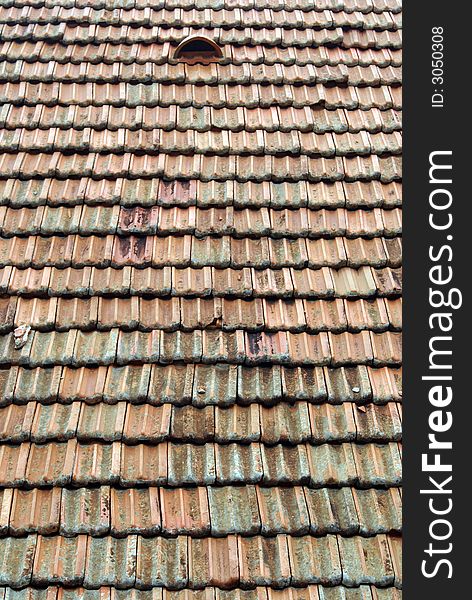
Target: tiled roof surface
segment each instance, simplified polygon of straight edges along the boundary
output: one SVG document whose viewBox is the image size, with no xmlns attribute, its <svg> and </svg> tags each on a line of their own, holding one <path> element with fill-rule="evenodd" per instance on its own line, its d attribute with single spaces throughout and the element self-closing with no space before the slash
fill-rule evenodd
<svg viewBox="0 0 472 600">
<path fill-rule="evenodd" d="M 0 0 L 0 600 L 401 600 L 401 6 L 399 0 Z M 222 46 L 223 60 L 210 64 L 186 64 L 173 59 L 174 48 L 190 34 L 206 36 Z"/>
</svg>

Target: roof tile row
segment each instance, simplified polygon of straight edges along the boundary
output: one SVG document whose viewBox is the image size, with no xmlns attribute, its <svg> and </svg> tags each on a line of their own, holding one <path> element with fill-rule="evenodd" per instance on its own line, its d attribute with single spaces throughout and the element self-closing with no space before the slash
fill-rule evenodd
<svg viewBox="0 0 472 600">
<path fill-rule="evenodd" d="M 401 84 L 402 67 L 392 66 L 380 67 L 374 64 L 367 66 L 347 66 L 343 64 L 318 66 L 310 63 L 305 65 L 276 63 L 272 64 L 254 64 L 250 62 L 244 62 L 240 64 L 199 64 L 188 66 L 182 63 L 161 65 L 154 63 L 103 63 L 81 62 L 80 64 L 56 62 L 53 57 L 49 62 L 22 60 L 0 63 L 0 82 L 54 82 L 85 83 L 156 84 L 237 85 L 264 84 L 269 80 L 274 85 L 282 85 L 347 84 L 353 86 L 395 86 Z M 30 25 L 29 30 L 34 29 L 36 25 Z M 0 31 L 7 27 L 0 25 Z"/>
<path fill-rule="evenodd" d="M 56 6 L 70 9 L 75 7 L 79 9 L 88 8 L 99 10 L 104 9 L 109 11 L 120 10 L 124 11 L 150 9 L 159 10 L 164 8 L 168 10 L 177 9 L 209 9 L 220 10 L 225 9 L 229 10 L 238 9 L 245 11 L 255 9 L 260 11 L 269 9 L 274 12 L 284 10 L 289 11 L 300 10 L 305 12 L 329 10 L 335 12 L 343 11 L 350 13 L 357 11 L 366 14 L 373 12 L 378 14 L 388 10 L 396 14 L 402 12 L 401 0 L 257 0 L 206 0 L 74 0 L 71 4 L 71 0 L 15 0 L 15 6 L 22 7 L 41 7 L 52 8 Z M 12 0 L 2 0 L 0 5 L 10 7 Z"/>
<path fill-rule="evenodd" d="M 401 292 L 402 284 L 401 269 L 373 269 L 369 267 L 332 269 L 325 267 L 317 270 L 283 268 L 279 270 L 244 268 L 240 270 L 226 269 L 216 269 L 211 267 L 178 269 L 169 267 L 140 269 L 128 266 L 121 269 L 102 269 L 86 267 L 81 269 L 46 267 L 40 270 L 31 268 L 24 269 L 8 266 L 0 270 L 0 289 L 2 294 L 39 297 L 70 296 L 76 297 L 97 296 L 184 296 L 198 298 L 211 296 L 245 298 L 257 297 L 288 298 L 344 298 L 397 297 Z"/>
<path fill-rule="evenodd" d="M 2 62 L 0 66 L 0 80 L 6 82 L 75 82 L 130 83 L 203 84 L 207 85 L 224 84 L 233 84 L 244 85 L 265 83 L 271 79 L 275 85 L 288 84 L 319 84 L 348 83 L 357 87 L 363 69 L 369 73 L 368 85 L 396 85 L 400 82 L 401 68 L 391 66 L 380 68 L 375 65 L 367 67 L 348 67 L 342 64 L 334 66 L 297 65 L 286 65 L 279 63 L 254 65 L 248 61 L 239 65 L 231 64 L 199 64 L 188 66 L 181 63 L 160 65 L 153 63 L 140 64 L 134 62 L 129 64 L 117 62 L 112 64 L 85 62 L 79 64 L 56 62 L 53 57 L 49 63 L 24 61 Z M 0 31 L 8 26 L 0 25 Z M 30 25 L 29 29 L 34 29 L 37 25 Z"/>
<path fill-rule="evenodd" d="M 206 107 L 201 108 L 172 106 L 152 108 L 141 106 L 131 108 L 111 106 L 49 106 L 38 104 L 31 106 L 17 106 L 6 104 L 0 108 L 0 125 L 10 131 L 19 128 L 47 130 L 54 127 L 64 130 L 71 128 L 78 131 L 83 130 L 134 131 L 138 130 L 151 131 L 157 129 L 164 132 L 172 131 L 209 132 L 214 128 L 232 132 L 247 131 L 284 132 L 299 131 L 305 133 L 323 134 L 327 132 L 342 134 L 348 131 L 354 134 L 365 130 L 371 134 L 390 134 L 401 130 L 401 112 L 391 109 L 381 111 L 376 108 L 360 112 L 341 109 L 329 110 L 318 107 L 295 108 L 291 107 L 252 108 L 239 107 L 233 109 Z"/>
<path fill-rule="evenodd" d="M 117 26 L 148 27 L 158 26 L 177 27 L 249 27 L 257 30 L 263 27 L 305 28 L 326 29 L 335 27 L 383 30 L 395 30 L 401 28 L 402 18 L 401 13 L 387 11 L 361 13 L 357 10 L 348 12 L 344 10 L 337 11 L 317 9 L 304 13 L 299 10 L 279 10 L 250 8 L 244 11 L 239 8 L 226 9 L 210 9 L 190 8 L 178 9 L 163 8 L 117 10 L 117 14 L 111 16 L 103 10 L 80 8 L 66 9 L 62 7 L 56 10 L 44 7 L 31 6 L 25 9 L 16 8 L 10 11 L 0 10 L 0 23 L 26 24 L 37 23 L 43 24 L 52 23 L 87 24 L 96 25 L 101 24 Z"/>
<path fill-rule="evenodd" d="M 244 154 L 259 155 L 278 155 L 282 154 L 331 157 L 335 156 L 400 154 L 402 146 L 401 134 L 397 131 L 390 133 L 371 133 L 364 131 L 357 133 L 327 133 L 299 132 L 295 130 L 288 132 L 256 130 L 252 132 L 217 130 L 208 131 L 178 130 L 167 131 L 159 129 L 139 130 L 124 129 L 108 130 L 97 130 L 89 128 L 77 129 L 51 128 L 45 129 L 0 129 L 0 151 L 13 153 L 20 152 L 71 152 L 116 153 L 124 152 L 135 153 L 165 153 L 234 155 Z"/>
<path fill-rule="evenodd" d="M 311 534 L 319 536 L 332 533 L 369 536 L 381 533 L 401 532 L 401 497 L 398 488 L 361 490 L 348 488 L 268 487 L 247 485 L 243 486 L 180 488 L 153 487 L 118 489 L 108 487 L 71 489 L 61 488 L 23 490 L 7 488 L 0 491 L 0 535 L 20 536 L 33 533 L 45 535 L 60 534 L 67 537 L 83 534 L 94 536 L 111 535 L 118 537 L 135 534 L 172 536 L 185 534 L 194 537 L 209 535 L 219 537 L 233 534 L 270 536 L 279 534 L 302 535 Z"/>
<path fill-rule="evenodd" d="M 268 446 L 254 442 L 248 445 L 207 443 L 203 445 L 163 442 L 156 445 L 143 444 L 127 445 L 119 442 L 107 443 L 79 443 L 74 439 L 65 442 L 51 442 L 43 445 L 25 442 L 20 445 L 0 445 L 0 487 L 75 486 L 118 484 L 129 488 L 138 485 L 163 485 L 178 486 L 247 484 L 260 482 L 264 485 L 295 484 L 306 484 L 312 487 L 337 486 L 350 486 L 363 488 L 399 486 L 401 482 L 401 459 L 398 443 L 364 444 L 347 443 L 314 445 L 308 444 Z"/>
<path fill-rule="evenodd" d="M 0 332 L 5 333 L 25 324 L 39 331 L 66 331 L 73 328 L 84 330 L 108 330 L 117 327 L 125 331 L 162 329 L 167 331 L 205 329 L 263 331 L 318 332 L 322 331 L 345 332 L 401 330 L 401 299 L 390 299 L 376 298 L 368 300 L 256 299 L 252 300 L 209 298 L 196 298 L 146 299 L 135 296 L 128 298 L 110 298 L 93 296 L 87 299 L 77 298 L 30 298 L 12 296 L 4 298 L 0 297 Z"/>
<path fill-rule="evenodd" d="M 280 535 L 272 538 L 231 536 L 224 538 L 190 538 L 184 536 L 168 539 L 162 537 L 151 539 L 135 535 L 120 539 L 110 537 L 92 538 L 82 535 L 73 538 L 32 536 L 0 542 L 4 547 L 2 574 L 3 584 L 19 587 L 31 582 L 36 585 L 61 584 L 67 586 L 84 585 L 87 589 L 110 585 L 126 589 L 133 587 L 144 589 L 154 587 L 202 589 L 207 586 L 217 586 L 224 589 L 237 587 L 250 588 L 267 585 L 280 588 L 318 583 L 329 585 L 345 584 L 349 586 L 372 584 L 382 587 L 394 584 L 401 588 L 400 566 L 396 561 L 399 542 L 398 537 L 381 535 L 371 538 L 345 538 L 333 535 L 317 538 L 309 536 L 295 537 Z M 70 567 L 64 571 L 62 564 L 66 564 Z"/>
<path fill-rule="evenodd" d="M 146 403 L 155 406 L 167 403 L 182 406 L 192 404 L 200 408 L 209 405 L 230 406 L 236 403 L 243 405 L 258 403 L 271 406 L 283 400 L 291 402 L 300 401 L 336 404 L 346 402 L 383 404 L 389 402 L 402 402 L 401 369 L 375 368 L 361 366 L 330 369 L 318 367 L 247 367 L 221 364 L 213 365 L 194 364 L 161 366 L 155 364 L 123 367 L 74 368 L 55 366 L 51 368 L 28 369 L 15 367 L 0 370 L 1 395 L 0 400 L 2 407 L 11 403 L 25 404 L 33 400 L 46 404 L 57 402 L 68 404 L 75 401 L 82 401 L 92 404 L 103 401 L 112 404 L 123 401 L 138 404 Z"/>
<path fill-rule="evenodd" d="M 148 332 L 133 331 L 128 332 L 113 328 L 109 332 L 93 331 L 89 332 L 73 329 L 63 332 L 35 332 L 28 336 L 26 345 L 16 348 L 14 334 L 0 335 L 0 365 L 23 365 L 31 368 L 40 366 L 69 365 L 76 367 L 136 363 L 156 363 L 167 364 L 176 362 L 201 363 L 225 363 L 254 365 L 264 363 L 289 363 L 295 366 L 346 366 L 368 364 L 375 366 L 399 366 L 401 362 L 401 332 L 374 333 L 369 331 L 335 334 L 323 332 L 316 334 L 281 332 L 246 332 L 237 328 L 234 332 L 224 332 L 220 330 L 196 330 L 192 332 L 170 332 L 155 330 Z"/>
<path fill-rule="evenodd" d="M 82 204 L 97 205 L 119 205 L 125 208 L 138 205 L 142 206 L 187 207 L 196 205 L 200 208 L 233 206 L 237 209 L 268 207 L 287 210 L 307 207 L 311 209 L 334 209 L 344 207 L 350 210 L 358 208 L 371 209 L 382 206 L 387 209 L 401 206 L 401 186 L 399 182 L 383 183 L 378 181 L 336 182 L 268 182 L 240 182 L 232 180 L 214 181 L 143 179 L 95 179 L 84 177 L 78 179 L 64 180 L 47 178 L 22 180 L 16 179 L 0 180 L 0 204 L 16 207 L 49 205 L 55 207 L 64 205 L 73 206 Z"/>
<path fill-rule="evenodd" d="M 228 236 L 198 238 L 187 234 L 183 236 L 120 236 L 116 235 L 98 236 L 36 236 L 8 238 L 0 238 L 0 267 L 13 266 L 23 269 L 32 266 L 37 269 L 50 266 L 61 268 L 70 267 L 109 267 L 120 268 L 125 266 L 195 268 L 207 267 L 240 269 L 250 267 L 258 269 L 293 267 L 299 269 L 307 267 L 317 269 L 324 267 L 334 268 L 371 266 L 375 268 L 401 266 L 401 238 L 348 238 L 341 236 L 330 238 L 311 239 L 299 238 L 235 238 Z"/>
<path fill-rule="evenodd" d="M 295 444 L 306 442 L 319 443 L 356 441 L 360 442 L 401 440 L 400 414 L 395 404 L 357 406 L 347 402 L 341 405 L 296 403 L 292 404 L 281 403 L 269 408 L 255 404 L 225 408 L 209 406 L 201 408 L 190 406 L 132 404 L 122 401 L 115 404 L 74 402 L 70 404 L 55 403 L 46 405 L 33 401 L 26 404 L 17 405 L 11 404 L 0 409 L 0 442 L 20 443 L 29 440 L 38 443 L 76 439 L 80 441 L 123 441 L 129 444 L 142 442 L 155 443 L 166 440 L 199 443 L 214 441 L 220 443 L 261 441 L 266 444 L 286 443 Z"/>
<path fill-rule="evenodd" d="M 397 156 L 380 157 L 376 155 L 351 157 L 317 158 L 306 156 L 236 155 L 225 156 L 196 154 L 192 156 L 169 154 L 102 154 L 98 153 L 78 154 L 64 154 L 57 152 L 50 154 L 38 154 L 23 152 L 13 153 L 4 153 L 0 158 L 0 177 L 28 179 L 33 178 L 80 178 L 86 176 L 92 176 L 98 179 L 107 178 L 146 178 L 161 177 L 169 179 L 200 179 L 204 181 L 223 181 L 235 179 L 242 182 L 251 181 L 272 181 L 276 182 L 308 180 L 314 182 L 324 181 L 331 182 L 344 180 L 348 182 L 378 180 L 382 183 L 390 183 L 401 179 L 401 158 Z"/>
<path fill-rule="evenodd" d="M 276 23 L 277 27 L 249 27 L 175 26 L 170 27 L 166 24 L 151 26 L 142 25 L 134 26 L 121 25 L 60 23 L 37 24 L 4 24 L 0 26 L 2 38 L 7 41 L 31 42 L 40 41 L 69 43 L 96 44 L 104 43 L 117 44 L 126 43 L 130 44 L 137 43 L 148 44 L 153 42 L 178 44 L 192 34 L 207 37 L 222 45 L 258 45 L 278 46 L 284 48 L 329 45 L 338 45 L 347 48 L 373 48 L 380 49 L 387 48 L 400 49 L 402 45 L 402 33 L 398 26 L 402 24 L 399 18 L 387 15 L 387 19 L 380 17 L 361 17 L 373 26 L 384 27 L 380 30 L 356 28 L 355 22 L 340 19 L 330 27 L 323 29 L 312 27 L 306 28 L 294 27 L 288 28 Z M 299 17 L 305 21 L 305 15 Z"/>
<path fill-rule="evenodd" d="M 110 64 L 115 61 L 126 64 L 145 64 L 149 63 L 162 64 L 175 61 L 172 56 L 173 49 L 170 43 L 128 44 L 114 44 L 110 46 L 83 45 L 72 43 L 65 45 L 60 43 L 0 41 L 0 59 L 9 61 L 22 60 L 46 62 L 53 60 L 61 63 L 70 62 L 74 64 L 85 62 Z M 227 45 L 224 50 L 224 56 L 220 59 L 222 64 L 232 64 L 239 65 L 244 63 L 273 65 L 279 63 L 285 65 L 303 65 L 312 64 L 316 66 L 336 66 L 340 64 L 365 67 L 373 65 L 382 68 L 389 66 L 399 67 L 402 63 L 401 50 L 387 47 L 381 48 L 345 48 L 338 46 L 291 47 L 283 48 L 275 46 L 237 46 Z M 93 11 L 88 10 L 82 15 L 91 15 Z M 304 18 L 311 17 L 309 12 Z M 274 19 L 274 12 L 270 18 Z"/>
<path fill-rule="evenodd" d="M 151 207 L 118 207 L 80 205 L 55 207 L 41 205 L 35 208 L 13 208 L 0 205 L 0 234 L 4 237 L 31 235 L 59 235 L 79 234 L 83 236 L 115 234 L 126 235 L 174 235 L 191 234 L 197 237 L 230 235 L 236 237 L 255 237 L 268 236 L 276 238 L 288 238 L 308 237 L 312 238 L 341 236 L 354 237 L 393 237 L 402 234 L 401 218 L 401 208 L 388 209 L 376 208 L 369 210 L 348 210 L 344 208 L 326 209 L 312 209 L 303 207 L 296 209 L 278 209 L 265 207 L 254 209 L 235 209 L 231 206 L 216 208 L 155 206 Z"/>
<path fill-rule="evenodd" d="M 39 104 L 32 106 L 22 105 L 18 106 L 6 104 L 0 108 L 0 124 L 8 130 L 20 128 L 45 130 L 54 127 L 62 129 L 73 128 L 77 130 L 87 129 L 116 131 L 122 128 L 133 131 L 138 130 L 188 131 L 207 132 L 214 128 L 236 132 L 244 130 L 250 132 L 261 130 L 272 132 L 278 131 L 289 132 L 293 130 L 321 134 L 331 131 L 337 133 L 367 131 L 372 134 L 383 133 L 387 134 L 401 130 L 402 111 L 390 109 L 381 111 L 377 108 L 359 112 L 341 109 L 329 110 L 317 106 L 301 108 L 286 107 L 256 108 L 216 108 L 209 106 L 199 108 L 178 106 L 158 107 L 139 106 L 134 108 L 111 106 L 66 106 L 60 105 L 50 106 Z"/>
<path fill-rule="evenodd" d="M 322 106 L 329 110 L 343 108 L 348 110 L 377 108 L 381 110 L 391 109 L 402 110 L 401 86 L 360 87 L 352 86 L 326 86 L 321 83 L 309 86 L 280 85 L 213 85 L 177 84 L 87 83 L 55 82 L 51 83 L 9 82 L 3 85 L 0 91 L 0 102 L 16 105 L 25 104 L 31 106 L 39 104 L 51 106 L 55 105 L 104 106 L 152 107 L 185 106 L 227 108 L 245 107 L 250 108 L 279 106 L 301 108 L 317 105 Z"/>
</svg>

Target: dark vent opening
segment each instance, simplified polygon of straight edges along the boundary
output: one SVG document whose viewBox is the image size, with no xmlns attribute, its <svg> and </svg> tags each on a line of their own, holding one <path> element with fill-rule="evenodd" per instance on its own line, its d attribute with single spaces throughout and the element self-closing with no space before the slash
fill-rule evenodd
<svg viewBox="0 0 472 600">
<path fill-rule="evenodd" d="M 193 62 L 203 62 L 219 60 L 223 55 L 219 46 L 210 40 L 198 37 L 185 40 L 177 47 L 174 56 L 175 59 L 181 59 Z"/>
</svg>

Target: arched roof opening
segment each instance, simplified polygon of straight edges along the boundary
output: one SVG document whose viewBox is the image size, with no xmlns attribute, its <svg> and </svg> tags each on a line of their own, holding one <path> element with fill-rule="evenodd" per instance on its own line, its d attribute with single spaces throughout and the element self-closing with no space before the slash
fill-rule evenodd
<svg viewBox="0 0 472 600">
<path fill-rule="evenodd" d="M 177 47 L 173 56 L 174 59 L 186 62 L 190 64 L 200 62 L 206 63 L 219 61 L 223 56 L 222 50 L 213 40 L 200 36 L 190 36 L 181 42 Z"/>
</svg>

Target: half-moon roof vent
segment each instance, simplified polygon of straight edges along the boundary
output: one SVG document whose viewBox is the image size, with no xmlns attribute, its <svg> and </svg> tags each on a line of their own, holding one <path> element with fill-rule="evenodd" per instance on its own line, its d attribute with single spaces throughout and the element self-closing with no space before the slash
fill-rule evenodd
<svg viewBox="0 0 472 600">
<path fill-rule="evenodd" d="M 213 41 L 202 36 L 190 36 L 182 41 L 177 47 L 174 53 L 174 59 L 192 64 L 197 62 L 206 63 L 219 61 L 223 57 L 223 53 L 220 47 Z"/>
</svg>

